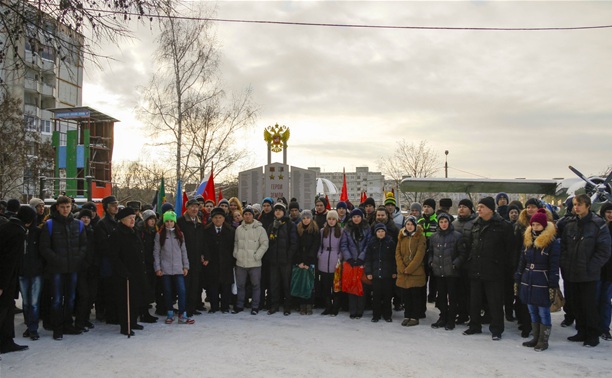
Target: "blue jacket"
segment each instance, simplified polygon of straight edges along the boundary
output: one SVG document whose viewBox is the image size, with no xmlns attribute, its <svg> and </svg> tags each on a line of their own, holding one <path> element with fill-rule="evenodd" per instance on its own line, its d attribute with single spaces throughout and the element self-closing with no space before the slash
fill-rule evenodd
<svg viewBox="0 0 612 378">
<path fill-rule="evenodd" d="M 524 235 L 524 245 L 515 276 L 515 281 L 520 284 L 518 293 L 522 303 L 545 307 L 551 306 L 548 288 L 557 288 L 559 285 L 559 271 L 560 245 L 559 241 L 556 237 L 555 225 L 550 221 L 546 228 L 534 240 L 531 227 L 527 228 Z"/>
<path fill-rule="evenodd" d="M 371 237 L 371 230 L 368 224 L 364 219 L 359 225 L 355 225 L 351 219 L 344 229 L 341 237 L 340 248 L 344 260 L 350 263 L 352 260 L 354 266 L 363 265 L 365 258 L 367 246 Z M 357 264 L 357 260 L 360 260 L 360 264 Z"/>
</svg>

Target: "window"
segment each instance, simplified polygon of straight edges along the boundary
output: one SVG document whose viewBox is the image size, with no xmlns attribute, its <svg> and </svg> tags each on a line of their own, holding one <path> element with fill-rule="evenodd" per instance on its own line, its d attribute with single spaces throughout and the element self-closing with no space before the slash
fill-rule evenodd
<svg viewBox="0 0 612 378">
<path fill-rule="evenodd" d="M 41 125 L 40 125 L 42 133 L 51 134 L 51 121 L 49 120 L 41 120 Z"/>
</svg>

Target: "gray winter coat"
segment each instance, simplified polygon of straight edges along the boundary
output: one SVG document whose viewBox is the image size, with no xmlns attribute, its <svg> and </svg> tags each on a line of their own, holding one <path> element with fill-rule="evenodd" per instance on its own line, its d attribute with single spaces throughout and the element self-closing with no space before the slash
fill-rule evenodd
<svg viewBox="0 0 612 378">
<path fill-rule="evenodd" d="M 162 248 L 159 240 L 161 235 L 158 231 L 155 236 L 154 257 L 154 269 L 157 273 L 160 269 L 164 275 L 183 275 L 183 269 L 189 269 L 190 266 L 184 240 L 181 244 L 176 237 L 175 231 L 170 231 L 166 229 L 166 239 Z"/>
<path fill-rule="evenodd" d="M 439 230 L 431 236 L 429 243 L 429 262 L 435 277 L 458 277 L 461 263 L 458 248 L 462 237 L 461 233 L 455 231 L 452 223 L 446 231 Z"/>
</svg>

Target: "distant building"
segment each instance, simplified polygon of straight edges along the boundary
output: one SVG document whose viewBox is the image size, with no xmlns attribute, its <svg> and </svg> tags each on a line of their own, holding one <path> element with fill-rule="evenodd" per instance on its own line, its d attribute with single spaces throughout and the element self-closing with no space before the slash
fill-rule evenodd
<svg viewBox="0 0 612 378">
<path fill-rule="evenodd" d="M 383 203 L 384 197 L 385 182 L 384 175 L 380 172 L 370 172 L 368 167 L 356 167 L 355 172 L 346 172 L 347 189 L 349 200 L 356 206 L 359 204 L 360 196 L 363 191 L 367 192 L 368 197 L 372 197 L 376 202 L 377 205 Z M 339 200 L 340 193 L 343 183 L 343 172 L 321 172 L 320 167 L 309 167 L 308 169 L 317 172 L 317 177 L 327 179 L 333 182 L 337 187 L 339 191 L 337 194 L 327 194 L 333 208 Z"/>
<path fill-rule="evenodd" d="M 22 38 L 16 42 L 16 50 L 4 48 L 5 55 L 0 63 L 0 79 L 7 94 L 22 100 L 26 127 L 28 132 L 39 137 L 32 139 L 32 144 L 28 149 L 32 159 L 38 159 L 40 143 L 50 142 L 53 131 L 52 113 L 48 109 L 52 108 L 77 107 L 82 105 L 83 70 L 83 51 L 84 37 L 45 15 L 39 22 L 40 28 L 57 37 L 55 40 L 50 40 L 48 46 L 40 43 L 45 38 L 31 39 Z M 23 201 L 38 195 L 39 189 L 38 177 L 42 172 L 32 172 L 29 167 L 24 167 L 24 175 L 21 193 Z M 48 172 L 53 172 L 53 161 L 44 163 Z M 0 41 L 6 46 L 7 35 L 0 31 Z M 39 16 L 38 9 L 32 8 L 32 19 Z M 0 5 L 1 12 L 4 6 Z"/>
</svg>

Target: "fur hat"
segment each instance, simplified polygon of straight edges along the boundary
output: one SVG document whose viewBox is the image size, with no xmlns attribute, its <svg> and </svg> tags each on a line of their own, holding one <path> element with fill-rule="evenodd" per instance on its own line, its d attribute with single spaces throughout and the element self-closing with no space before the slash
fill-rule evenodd
<svg viewBox="0 0 612 378">
<path fill-rule="evenodd" d="M 539 208 L 543 208 L 543 202 L 536 198 L 531 198 L 526 201 L 525 206 L 526 207 L 530 205 L 534 205 L 535 206 L 539 209 Z"/>
<path fill-rule="evenodd" d="M 440 207 L 449 209 L 448 208 L 452 207 L 453 204 L 452 199 L 448 198 L 442 198 L 444 199 L 440 199 L 439 204 Z"/>
<path fill-rule="evenodd" d="M 495 200 L 496 204 L 500 202 L 498 201 L 502 198 L 505 198 L 507 202 L 509 202 L 509 198 L 506 192 L 501 192 L 496 195 Z"/>
<path fill-rule="evenodd" d="M 313 215 L 311 211 L 307 209 L 306 209 L 301 212 L 301 216 L 302 218 L 307 217 L 311 219 L 313 219 Z"/>
<path fill-rule="evenodd" d="M 165 222 L 169 220 L 176 222 L 177 218 L 176 213 L 173 211 L 168 211 L 163 214 L 163 222 Z"/>
<path fill-rule="evenodd" d="M 382 223 L 377 223 L 375 226 L 374 231 L 377 232 L 377 231 L 382 229 L 383 230 L 386 232 L 387 232 L 387 230 L 386 226 Z"/>
<path fill-rule="evenodd" d="M 459 206 L 464 206 L 468 207 L 471 211 L 473 214 L 474 212 L 474 206 L 472 201 L 466 198 L 461 200 L 460 199 Z"/>
<path fill-rule="evenodd" d="M 142 214 L 143 219 L 145 222 L 152 217 L 155 217 L 156 219 L 156 213 L 152 210 L 145 210 Z"/>
<path fill-rule="evenodd" d="M 495 205 L 495 201 L 492 197 L 488 196 L 490 197 L 485 197 L 481 199 L 478 203 L 483 205 L 495 212 L 496 207 Z"/>
<path fill-rule="evenodd" d="M 428 205 L 426 206 L 430 206 L 434 211 L 436 208 L 436 203 L 434 199 L 430 198 L 428 198 L 423 202 L 423 206 Z"/>
<path fill-rule="evenodd" d="M 395 198 L 393 192 L 388 192 L 386 195 L 386 200 L 385 198 L 384 204 L 385 206 L 390 204 L 394 206 L 397 206 L 397 203 Z"/>
<path fill-rule="evenodd" d="M 367 197 L 367 198 L 364 202 L 364 206 L 370 205 L 374 207 L 376 207 L 375 200 L 371 197 Z"/>
<path fill-rule="evenodd" d="M 331 211 L 328 211 L 326 216 L 326 220 L 328 220 L 332 218 L 337 219 L 339 219 L 339 215 L 338 215 L 337 211 L 333 210 L 329 210 Z"/>
<path fill-rule="evenodd" d="M 216 207 L 211 210 L 211 220 L 214 216 L 219 215 L 220 215 L 224 217 L 224 219 L 226 215 L 225 210 L 219 207 Z"/>
<path fill-rule="evenodd" d="M 346 203 L 347 202 L 341 201 L 336 204 L 336 209 L 342 208 L 347 209 L 348 207 Z"/>
<path fill-rule="evenodd" d="M 137 211 L 140 211 L 141 207 L 141 202 L 139 201 L 130 201 L 126 203 L 127 208 L 128 207 L 130 207 Z"/>
<path fill-rule="evenodd" d="M 364 215 L 363 211 L 359 208 L 355 208 L 355 209 L 351 211 L 350 215 L 351 219 L 353 216 L 359 216 L 363 218 L 364 216 Z"/>
<path fill-rule="evenodd" d="M 541 208 L 531 217 L 530 222 L 530 226 L 534 223 L 538 223 L 544 227 L 545 228 L 547 227 L 547 223 L 548 223 L 546 211 L 545 209 Z"/>
<path fill-rule="evenodd" d="M 415 202 L 411 204 L 410 208 L 411 212 L 413 210 L 418 210 L 419 214 L 420 213 L 422 212 L 422 208 L 421 204 Z"/>
<path fill-rule="evenodd" d="M 124 207 L 124 208 L 120 210 L 117 214 L 115 218 L 118 222 L 119 221 L 124 218 L 128 216 L 133 215 L 135 214 L 135 210 L 131 207 Z M 176 214 L 175 217 L 176 219 Z"/>
</svg>

